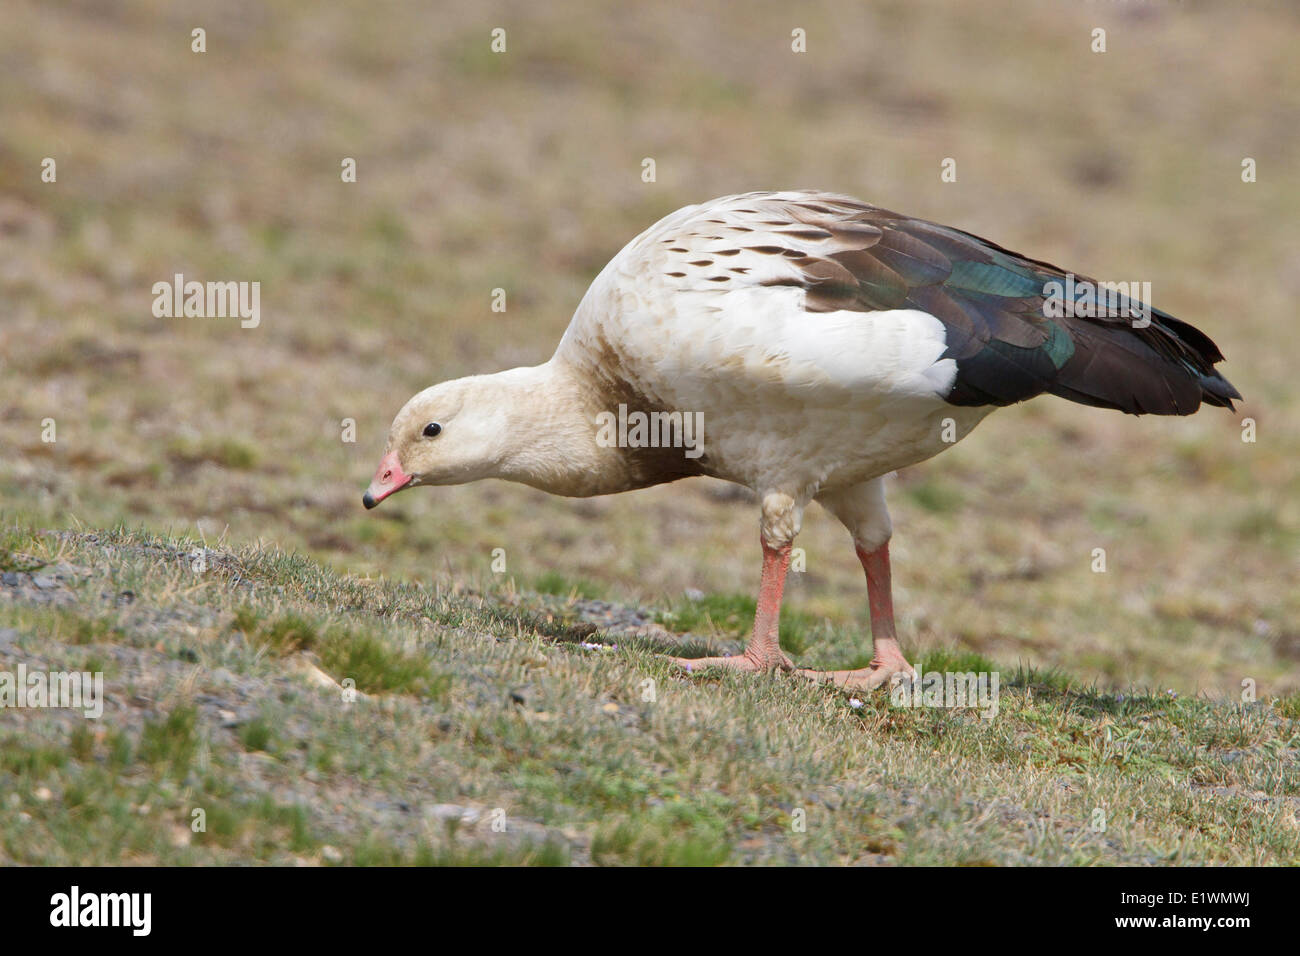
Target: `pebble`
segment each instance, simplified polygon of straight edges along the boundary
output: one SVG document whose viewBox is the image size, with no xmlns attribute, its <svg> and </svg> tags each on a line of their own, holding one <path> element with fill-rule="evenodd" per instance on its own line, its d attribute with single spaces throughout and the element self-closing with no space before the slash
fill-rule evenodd
<svg viewBox="0 0 1300 956">
<path fill-rule="evenodd" d="M 344 854 L 338 849 L 331 845 L 326 845 L 321 848 L 320 852 L 323 859 L 331 863 L 341 863 L 344 859 Z"/>
<path fill-rule="evenodd" d="M 454 804 L 437 804 L 425 809 L 425 816 L 440 821 L 447 821 L 456 820 L 464 824 L 471 825 L 477 822 L 481 816 L 480 812 L 472 808 Z"/>
</svg>

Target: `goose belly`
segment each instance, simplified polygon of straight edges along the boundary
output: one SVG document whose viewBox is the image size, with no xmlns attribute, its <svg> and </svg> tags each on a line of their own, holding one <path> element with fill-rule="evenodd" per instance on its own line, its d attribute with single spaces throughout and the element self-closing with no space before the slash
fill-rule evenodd
<svg viewBox="0 0 1300 956">
<path fill-rule="evenodd" d="M 993 408 L 957 408 L 936 399 L 931 402 L 852 402 L 833 407 L 758 404 L 740 415 L 728 410 L 704 411 L 700 417 L 703 424 L 701 465 L 706 474 L 747 485 L 758 491 L 778 489 L 810 497 L 818 491 L 850 486 L 933 457 L 964 438 Z"/>
<path fill-rule="evenodd" d="M 619 357 L 620 376 L 655 406 L 694 415 L 703 424 L 703 473 L 756 487 L 830 488 L 879 475 L 934 456 L 965 436 L 993 408 L 949 405 L 945 400 L 956 378 L 956 362 L 942 357 L 948 346 L 941 321 L 920 310 L 805 312 L 803 289 L 766 287 L 732 291 L 714 296 L 675 295 L 668 308 L 652 308 L 650 298 L 628 294 L 626 285 L 616 308 L 608 311 L 600 333 Z"/>
</svg>

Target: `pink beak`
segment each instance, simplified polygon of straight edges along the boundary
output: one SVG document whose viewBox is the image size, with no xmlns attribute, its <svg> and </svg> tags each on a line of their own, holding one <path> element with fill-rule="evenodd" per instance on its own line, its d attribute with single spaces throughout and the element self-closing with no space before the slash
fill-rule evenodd
<svg viewBox="0 0 1300 956">
<path fill-rule="evenodd" d="M 363 503 L 367 509 L 372 509 L 388 496 L 406 486 L 412 481 L 412 476 L 406 474 L 399 464 L 396 451 L 392 451 L 382 458 L 374 477 L 363 497 Z"/>
</svg>

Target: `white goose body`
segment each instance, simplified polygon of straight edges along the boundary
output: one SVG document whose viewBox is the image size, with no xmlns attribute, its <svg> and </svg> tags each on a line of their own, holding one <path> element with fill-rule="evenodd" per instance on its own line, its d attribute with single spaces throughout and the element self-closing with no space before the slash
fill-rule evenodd
<svg viewBox="0 0 1300 956">
<path fill-rule="evenodd" d="M 869 668 L 799 674 L 847 688 L 870 689 L 914 672 L 903 656 L 894 630 L 888 545 L 892 532 L 881 475 L 935 455 L 966 435 L 992 410 L 1048 392 L 1081 403 L 1137 414 L 1191 414 L 1203 403 L 1231 408 L 1238 392 L 1213 367 L 1223 356 L 1205 333 L 1143 302 L 1104 302 L 1095 283 L 1016 253 L 960 230 L 890 212 L 843 195 L 803 191 L 745 194 L 679 210 L 628 243 L 591 284 L 550 362 L 441 383 L 414 395 L 393 420 L 386 451 L 363 501 L 369 509 L 402 488 L 504 478 L 570 497 L 614 493 L 704 474 L 750 486 L 759 496 L 763 568 L 753 634 L 742 656 L 677 662 L 688 668 L 719 666 L 749 671 L 795 668 L 778 645 L 778 619 L 784 579 L 805 506 L 816 499 L 846 526 L 868 579 L 874 658 Z M 692 416 L 703 432 L 668 448 L 604 441 L 602 418 L 639 415 Z"/>
<path fill-rule="evenodd" d="M 631 241 L 601 272 L 582 301 L 552 360 L 573 367 L 585 381 L 618 380 L 595 405 L 613 408 L 630 393 L 643 409 L 700 414 L 705 429 L 701 473 L 746 485 L 759 493 L 778 489 L 806 501 L 820 492 L 859 483 L 933 456 L 970 431 L 993 407 L 957 408 L 943 401 L 956 375 L 956 362 L 941 357 L 946 348 L 943 323 L 919 309 L 807 312 L 805 287 L 771 283 L 801 279 L 790 255 L 754 250 L 780 248 L 826 256 L 844 246 L 828 233 L 821 238 L 799 221 L 780 218 L 787 204 L 810 197 L 806 192 L 732 196 L 676 212 Z"/>
</svg>

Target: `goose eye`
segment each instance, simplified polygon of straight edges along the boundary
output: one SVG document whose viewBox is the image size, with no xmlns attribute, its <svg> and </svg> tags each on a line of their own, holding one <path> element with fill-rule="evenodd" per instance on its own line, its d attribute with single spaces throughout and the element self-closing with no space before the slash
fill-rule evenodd
<svg viewBox="0 0 1300 956">
<path fill-rule="evenodd" d="M 441 425 L 435 422 L 431 422 L 424 426 L 422 433 L 424 437 L 429 438 L 436 437 L 441 431 Z"/>
</svg>

